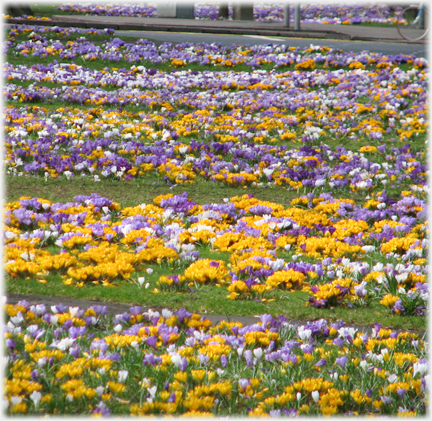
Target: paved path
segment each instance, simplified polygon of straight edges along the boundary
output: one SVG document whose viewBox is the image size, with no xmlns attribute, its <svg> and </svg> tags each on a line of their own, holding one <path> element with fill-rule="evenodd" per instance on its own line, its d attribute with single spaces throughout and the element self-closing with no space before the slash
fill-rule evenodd
<svg viewBox="0 0 432 421">
<path fill-rule="evenodd" d="M 67 27 L 74 26 L 99 29 L 110 28 L 117 30 L 131 30 L 177 32 L 195 32 L 202 33 L 276 36 L 321 39 L 335 39 L 389 42 L 409 43 L 400 36 L 395 27 L 378 27 L 359 25 L 314 24 L 302 23 L 299 30 L 295 31 L 293 23 L 287 29 L 282 22 L 267 22 L 223 20 L 202 20 L 167 18 L 115 17 L 109 16 L 76 15 L 58 15 L 53 17 L 52 21 L 44 21 L 9 19 L 5 19 L 5 23 L 25 23 L 30 24 Z M 416 43 L 425 44 L 427 40 L 423 40 Z"/>
<path fill-rule="evenodd" d="M 15 304 L 22 300 L 26 300 L 29 304 L 45 304 L 48 309 L 52 306 L 62 304 L 66 306 L 77 307 L 85 309 L 93 305 L 103 305 L 107 307 L 107 313 L 112 315 L 125 313 L 132 307 L 137 305 L 130 303 L 131 304 L 122 303 L 108 302 L 96 300 L 91 300 L 79 299 L 68 297 L 62 297 L 38 295 L 14 294 L 7 294 L 7 303 Z M 203 314 L 205 318 L 212 321 L 214 326 L 222 320 L 233 322 L 240 322 L 243 326 L 250 325 L 260 322 L 260 316 L 237 316 L 219 315 Z M 365 326 L 354 324 L 347 324 L 346 327 L 353 327 L 364 333 L 372 334 L 372 326 Z M 300 320 L 292 320 L 288 319 L 287 322 L 295 326 L 306 325 L 308 321 Z M 143 312 L 151 308 L 155 311 L 161 311 L 163 307 L 156 307 L 140 306 Z M 422 336 L 427 333 L 421 330 L 411 331 Z M 397 332 L 407 331 L 400 329 L 391 329 Z"/>
<path fill-rule="evenodd" d="M 31 304 L 44 304 L 48 307 L 60 304 L 60 303 L 66 306 L 78 307 L 85 309 L 93 305 L 102 305 L 107 306 L 107 313 L 112 314 L 120 314 L 128 311 L 132 307 L 137 305 L 132 303 L 128 304 L 124 303 L 118 303 L 95 300 L 87 300 L 68 297 L 61 297 L 38 295 L 16 294 L 7 294 L 7 303 L 15 304 L 22 300 L 25 300 Z M 244 325 L 251 325 L 260 321 L 260 316 L 253 317 L 239 316 L 232 317 L 224 315 L 212 315 L 202 314 L 208 319 L 212 321 L 214 325 L 223 320 L 234 322 L 240 322 Z M 158 308 L 156 307 L 140 306 L 143 312 L 151 308 L 156 311 L 156 310 L 161 311 L 163 307 Z M 296 324 L 305 324 L 306 322 Z"/>
</svg>

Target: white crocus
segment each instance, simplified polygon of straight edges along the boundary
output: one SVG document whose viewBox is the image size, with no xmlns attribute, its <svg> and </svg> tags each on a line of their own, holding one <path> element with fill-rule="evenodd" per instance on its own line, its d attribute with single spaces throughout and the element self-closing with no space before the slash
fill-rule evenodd
<svg viewBox="0 0 432 421">
<path fill-rule="evenodd" d="M 126 380 L 128 376 L 128 370 L 119 370 L 118 373 L 118 378 L 120 383 L 124 383 Z"/>
<path fill-rule="evenodd" d="M 398 376 L 396 374 L 392 374 L 390 375 L 389 375 L 387 379 L 388 379 L 389 383 L 394 383 L 398 381 Z"/>
<path fill-rule="evenodd" d="M 311 392 L 312 399 L 313 399 L 316 404 L 319 400 L 319 391 L 315 390 Z"/>
<path fill-rule="evenodd" d="M 304 341 L 308 341 L 311 336 L 312 332 L 312 330 L 308 329 L 303 326 L 300 326 L 298 329 L 298 334 L 301 340 Z"/>
<path fill-rule="evenodd" d="M 30 396 L 29 396 L 30 398 L 33 402 L 36 408 L 37 406 L 38 408 L 39 403 L 41 399 L 42 395 L 40 392 L 35 390 L 35 392 L 34 390 Z"/>
<path fill-rule="evenodd" d="M 152 398 L 154 398 L 156 394 L 157 390 L 157 386 L 155 386 L 157 385 L 153 386 L 149 388 L 148 387 L 148 392 L 149 392 Z"/>
<path fill-rule="evenodd" d="M 413 377 L 415 377 L 418 372 L 421 376 L 428 372 L 428 364 L 426 363 L 414 363 L 413 366 Z"/>
<path fill-rule="evenodd" d="M 11 404 L 15 406 L 16 405 L 17 405 L 22 402 L 22 397 L 20 396 L 12 396 L 11 399 Z"/>
<path fill-rule="evenodd" d="M 59 350 L 63 352 L 70 348 L 74 343 L 75 341 L 75 339 L 67 338 L 63 338 L 58 342 L 56 346 Z"/>
<path fill-rule="evenodd" d="M 79 309 L 79 307 L 69 307 L 69 313 L 70 313 L 72 318 L 76 317 Z"/>
<path fill-rule="evenodd" d="M 263 353 L 263 352 L 262 348 L 257 348 L 253 350 L 253 353 L 257 359 L 260 359 L 262 357 Z"/>
<path fill-rule="evenodd" d="M 171 355 L 171 360 L 173 364 L 177 367 L 179 367 L 181 362 L 181 356 L 177 353 L 175 353 Z"/>
<path fill-rule="evenodd" d="M 167 309 L 162 309 L 162 317 L 166 319 L 170 318 L 173 314 L 172 311 L 171 311 Z"/>
</svg>

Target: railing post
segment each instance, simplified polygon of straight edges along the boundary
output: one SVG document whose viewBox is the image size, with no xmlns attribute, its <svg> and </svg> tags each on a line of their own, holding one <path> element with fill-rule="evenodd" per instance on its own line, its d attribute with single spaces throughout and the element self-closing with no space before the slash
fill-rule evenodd
<svg viewBox="0 0 432 421">
<path fill-rule="evenodd" d="M 233 19 L 236 20 L 253 20 L 253 4 L 251 3 L 241 3 L 239 4 L 233 4 Z"/>
<path fill-rule="evenodd" d="M 176 6 L 176 17 L 180 19 L 195 19 L 194 10 L 194 4 L 192 3 L 188 3 L 179 2 Z"/>
<path fill-rule="evenodd" d="M 300 30 L 300 4 L 296 4 L 295 7 L 294 19 L 295 27 L 295 31 Z"/>
<path fill-rule="evenodd" d="M 228 2 L 220 2 L 219 7 L 218 17 L 227 18 L 229 17 L 229 9 Z"/>
<path fill-rule="evenodd" d="M 170 1 L 168 2 L 158 2 L 157 5 L 157 17 L 160 18 L 175 18 L 176 16 L 176 2 L 174 1 Z"/>
<path fill-rule="evenodd" d="M 421 29 L 425 29 L 425 12 L 424 5 L 423 2 L 420 6 L 418 15 L 419 21 L 418 21 L 420 30 Z"/>
<path fill-rule="evenodd" d="M 186 3 L 179 1 L 169 1 L 167 2 L 157 2 L 157 17 L 162 18 L 168 18 L 191 19 L 195 19 L 194 12 L 194 3 Z"/>
<path fill-rule="evenodd" d="M 289 11 L 289 4 L 285 3 L 283 9 L 284 7 L 284 26 L 288 28 L 289 28 L 289 18 L 290 20 Z"/>
</svg>

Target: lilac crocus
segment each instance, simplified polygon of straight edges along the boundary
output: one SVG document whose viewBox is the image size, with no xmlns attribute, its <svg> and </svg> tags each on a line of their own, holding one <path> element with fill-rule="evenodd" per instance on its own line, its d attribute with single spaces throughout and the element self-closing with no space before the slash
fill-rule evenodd
<svg viewBox="0 0 432 421">
<path fill-rule="evenodd" d="M 397 393 L 399 397 L 403 398 L 407 393 L 407 390 L 404 388 L 399 388 L 396 390 L 396 394 Z"/>
<path fill-rule="evenodd" d="M 339 337 L 333 340 L 333 344 L 337 345 L 338 347 L 343 348 L 344 344 L 343 340 Z"/>
<path fill-rule="evenodd" d="M 240 378 L 238 382 L 240 387 L 243 391 L 246 390 L 247 387 L 251 384 L 249 379 L 243 378 L 241 380 Z"/>
<path fill-rule="evenodd" d="M 362 298 L 366 296 L 367 295 L 367 291 L 365 287 L 367 283 L 364 281 L 362 281 L 360 285 L 354 286 L 354 290 L 356 295 Z"/>
<path fill-rule="evenodd" d="M 253 361 L 253 355 L 251 350 L 248 349 L 244 351 L 243 355 L 246 361 L 248 366 L 251 366 Z"/>
<path fill-rule="evenodd" d="M 147 338 L 145 338 L 145 340 L 146 344 L 155 349 L 156 349 L 157 337 L 155 336 L 151 336 Z"/>
<path fill-rule="evenodd" d="M 347 364 L 348 358 L 347 356 L 341 356 L 343 357 L 336 358 L 335 362 L 343 368 L 345 368 L 346 364 Z"/>
<path fill-rule="evenodd" d="M 220 358 L 221 365 L 222 367 L 226 367 L 228 362 L 228 360 L 226 356 L 224 355 L 223 354 Z"/>
<path fill-rule="evenodd" d="M 180 362 L 179 369 L 181 371 L 185 371 L 187 367 L 188 363 L 188 361 L 186 357 L 183 357 Z"/>
<path fill-rule="evenodd" d="M 322 358 L 315 364 L 316 367 L 320 367 L 324 366 L 327 362 L 326 359 Z"/>
</svg>

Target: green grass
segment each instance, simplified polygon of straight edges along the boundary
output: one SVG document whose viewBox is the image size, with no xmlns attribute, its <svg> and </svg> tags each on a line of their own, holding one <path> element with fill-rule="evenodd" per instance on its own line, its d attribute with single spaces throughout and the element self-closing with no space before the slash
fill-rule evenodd
<svg viewBox="0 0 432 421">
<path fill-rule="evenodd" d="M 69 180 L 64 177 L 48 178 L 46 182 L 44 178 L 6 175 L 4 179 L 5 191 L 4 195 L 7 202 L 18 200 L 21 196 L 28 196 L 44 198 L 53 202 L 61 202 L 72 201 L 75 195 L 96 193 L 117 202 L 123 206 L 135 206 L 142 203 L 152 203 L 154 197 L 166 193 L 179 194 L 187 191 L 189 199 L 199 204 L 220 203 L 225 198 L 246 194 L 250 194 L 260 200 L 275 202 L 287 207 L 293 199 L 310 191 L 310 189 L 300 189 L 298 193 L 279 186 L 271 186 L 262 188 L 251 186 L 247 188 L 227 186 L 220 183 L 208 182 L 204 180 L 197 180 L 193 184 L 181 185 L 171 188 L 163 181 L 157 181 L 151 177 L 129 181 L 102 179 L 98 182 L 94 182 L 90 177 L 76 177 Z M 352 192 L 348 189 L 337 194 L 340 199 L 352 199 Z M 360 206 L 366 201 L 366 193 L 359 192 L 355 199 Z"/>
<path fill-rule="evenodd" d="M 309 294 L 299 291 L 292 293 L 285 291 L 272 292 L 272 297 L 277 300 L 270 302 L 258 302 L 250 300 L 234 301 L 227 298 L 228 292 L 225 286 L 202 285 L 194 292 L 165 292 L 153 293 L 156 283 L 155 279 L 162 275 L 173 274 L 165 268 L 151 265 L 155 270 L 151 277 L 145 276 L 150 282 L 150 287 L 146 289 L 128 281 L 119 281 L 117 287 L 103 287 L 86 284 L 81 288 L 63 285 L 58 276 L 51 276 L 47 277 L 49 288 L 33 280 L 15 279 L 7 282 L 7 291 L 10 293 L 44 295 L 110 302 L 149 306 L 149 307 L 178 309 L 184 308 L 190 311 L 206 314 L 219 314 L 235 316 L 252 316 L 262 314 L 282 315 L 291 320 L 313 320 L 324 318 L 330 321 L 336 321 L 342 319 L 345 323 L 369 326 L 379 323 L 388 328 L 399 329 L 426 330 L 426 318 L 411 316 L 402 317 L 391 314 L 390 310 L 383 310 L 382 306 L 376 302 L 367 307 L 357 308 L 336 307 L 327 309 L 321 309 L 305 306 Z M 213 259 L 221 259 L 220 253 L 214 253 Z"/>
<path fill-rule="evenodd" d="M 279 187 L 259 188 L 250 187 L 246 190 L 242 187 L 230 187 L 215 183 L 200 181 L 190 185 L 178 186 L 172 189 L 163 182 L 157 183 L 153 178 L 129 181 L 114 181 L 101 179 L 101 182 L 94 182 L 91 178 L 79 177 L 66 181 L 65 177 L 51 178 L 46 181 L 42 178 L 5 176 L 5 200 L 8 202 L 17 200 L 23 196 L 41 197 L 54 202 L 61 202 L 72 201 L 75 195 L 96 193 L 115 201 L 124 206 L 133 206 L 143 203 L 152 203 L 154 197 L 166 193 L 180 194 L 188 190 L 188 197 L 199 204 L 219 203 L 225 198 L 247 193 L 252 194 L 259 199 L 271 201 L 287 206 L 293 198 L 298 197 L 297 193 Z"/>
</svg>

